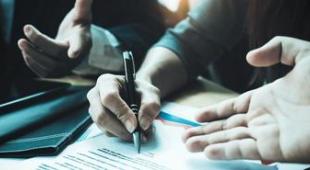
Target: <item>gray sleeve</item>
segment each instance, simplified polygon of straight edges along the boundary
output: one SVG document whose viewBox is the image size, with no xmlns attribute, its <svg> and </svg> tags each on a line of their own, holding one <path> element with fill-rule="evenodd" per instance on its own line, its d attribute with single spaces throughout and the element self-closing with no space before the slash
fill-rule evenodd
<svg viewBox="0 0 310 170">
<path fill-rule="evenodd" d="M 123 61 L 121 53 L 122 52 L 116 48 L 119 46 L 119 43 L 115 36 L 106 29 L 93 25 L 91 26 L 92 42 L 92 47 L 89 53 L 84 59 L 73 71 L 73 73 L 84 76 L 87 75 L 98 75 L 107 72 L 111 72 L 115 73 L 119 72 L 123 70 Z"/>
<path fill-rule="evenodd" d="M 190 78 L 196 78 L 204 69 L 208 64 L 224 55 L 228 51 L 240 40 L 244 32 L 244 23 L 246 15 L 246 0 L 203 0 L 198 6 L 189 12 L 188 17 L 175 26 L 177 27 L 168 30 L 158 43 L 154 45 L 170 49 L 181 59 L 185 66 Z"/>
</svg>

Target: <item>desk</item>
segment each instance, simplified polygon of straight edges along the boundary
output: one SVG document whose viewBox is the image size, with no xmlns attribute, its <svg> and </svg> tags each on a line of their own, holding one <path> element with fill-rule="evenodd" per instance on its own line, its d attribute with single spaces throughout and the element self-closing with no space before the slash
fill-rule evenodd
<svg viewBox="0 0 310 170">
<path fill-rule="evenodd" d="M 186 87 L 179 93 L 177 93 L 166 99 L 169 101 L 174 102 L 175 102 L 179 104 L 198 108 L 214 104 L 227 99 L 232 98 L 237 96 L 238 94 L 232 91 L 212 82 L 202 78 L 199 78 L 196 82 Z"/>
<path fill-rule="evenodd" d="M 209 105 L 234 97 L 236 97 L 238 94 L 230 90 L 203 78 L 198 78 L 198 80 L 192 84 L 187 86 L 179 92 L 174 93 L 174 94 L 166 99 L 165 100 L 188 106 L 194 107 L 198 107 L 197 108 Z M 62 82 L 69 83 L 73 85 L 84 85 L 86 86 L 93 85 L 95 82 L 91 80 L 85 79 L 75 76 L 70 76 L 59 79 L 44 79 L 42 80 L 57 82 Z"/>
<path fill-rule="evenodd" d="M 199 78 L 196 82 L 186 87 L 181 92 L 177 92 L 173 95 L 167 98 L 166 101 L 176 102 L 178 104 L 199 108 L 204 106 L 211 105 L 229 98 L 236 97 L 238 94 L 234 92 L 202 78 Z M 53 80 L 55 79 L 44 79 L 48 81 L 68 82 L 74 85 L 90 85 L 94 84 L 94 81 L 87 80 L 79 78 L 80 77 L 65 77 L 61 79 Z M 24 159 L 0 159 L 0 169 L 11 169 L 16 164 L 22 161 Z M 301 170 L 310 165 L 304 165 L 284 164 L 280 164 L 281 170 L 295 170 L 296 168 Z"/>
</svg>

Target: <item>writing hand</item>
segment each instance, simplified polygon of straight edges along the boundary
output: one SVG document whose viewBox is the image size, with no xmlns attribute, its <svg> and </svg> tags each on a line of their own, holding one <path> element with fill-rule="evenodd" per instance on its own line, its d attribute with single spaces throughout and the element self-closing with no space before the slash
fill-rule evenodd
<svg viewBox="0 0 310 170">
<path fill-rule="evenodd" d="M 87 96 L 90 103 L 89 112 L 93 120 L 101 130 L 108 133 L 119 137 L 125 140 L 131 140 L 132 136 L 131 133 L 135 130 L 137 126 L 137 122 L 136 117 L 128 106 L 123 98 L 125 91 L 125 80 L 123 76 L 120 76 L 108 74 L 104 74 L 99 77 L 97 81 L 96 86 L 90 90 Z M 160 103 L 159 90 L 155 87 L 148 83 L 144 81 L 136 79 L 136 89 L 138 94 L 140 94 L 140 108 L 138 113 L 139 125 L 145 132 L 143 139 L 147 140 L 150 130 L 152 122 L 159 113 L 160 109 Z"/>
</svg>

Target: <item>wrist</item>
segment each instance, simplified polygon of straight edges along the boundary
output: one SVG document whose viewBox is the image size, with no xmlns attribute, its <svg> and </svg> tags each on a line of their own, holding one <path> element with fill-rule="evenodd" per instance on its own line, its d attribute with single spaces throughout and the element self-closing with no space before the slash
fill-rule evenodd
<svg viewBox="0 0 310 170">
<path fill-rule="evenodd" d="M 145 82 L 149 83 L 153 85 L 153 84 L 152 81 L 153 83 L 151 76 L 148 74 L 143 73 L 139 72 L 137 72 L 136 79 L 141 80 Z"/>
</svg>

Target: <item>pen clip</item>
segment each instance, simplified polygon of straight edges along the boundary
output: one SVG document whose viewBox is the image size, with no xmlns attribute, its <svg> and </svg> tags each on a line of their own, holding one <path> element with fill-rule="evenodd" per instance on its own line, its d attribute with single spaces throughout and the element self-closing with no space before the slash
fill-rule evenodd
<svg viewBox="0 0 310 170">
<path fill-rule="evenodd" d="M 134 60 L 133 55 L 131 51 L 129 51 L 129 56 L 131 59 L 131 63 L 133 70 L 132 71 L 133 77 L 135 80 L 136 76 L 135 63 Z"/>
<path fill-rule="evenodd" d="M 134 59 L 132 53 L 133 52 L 126 51 L 124 52 L 123 52 L 124 68 L 126 81 L 129 83 L 130 81 L 134 81 L 136 76 L 135 75 L 135 66 Z"/>
</svg>

